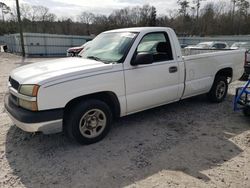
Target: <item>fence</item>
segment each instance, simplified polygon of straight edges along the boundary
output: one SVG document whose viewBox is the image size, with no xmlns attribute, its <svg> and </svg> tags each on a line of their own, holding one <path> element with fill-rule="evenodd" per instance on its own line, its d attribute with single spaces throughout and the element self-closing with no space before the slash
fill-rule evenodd
<svg viewBox="0 0 250 188">
<path fill-rule="evenodd" d="M 5 37 L 4 36 L 0 36 L 0 45 L 2 45 L 6 42 L 4 42 Z"/>
<path fill-rule="evenodd" d="M 24 33 L 24 41 L 25 51 L 27 56 L 65 56 L 66 54 L 67 49 L 74 46 L 79 46 L 90 40 L 94 37 L 88 36 L 84 36 L 62 35 L 49 34 L 33 33 Z M 20 41 L 20 35 L 18 34 L 11 34 L 9 35 L 5 35 L 0 38 L 0 42 L 7 44 L 8 48 L 9 51 L 13 53 L 19 53 L 21 52 Z"/>
<path fill-rule="evenodd" d="M 71 47 L 75 46 L 79 46 L 92 39 L 94 37 L 88 36 L 62 35 L 48 34 L 34 33 L 24 33 L 24 39 L 25 49 L 27 56 L 66 56 L 66 50 Z M 226 36 L 204 37 L 179 37 L 180 44 L 184 45 L 193 45 L 197 44 L 201 42 L 210 41 L 222 41 L 227 42 L 230 46 L 235 42 L 250 42 L 250 35 L 243 36 Z M 12 34 L 8 35 L 0 36 L 0 44 L 2 43 L 7 44 L 9 51 L 13 53 L 20 53 L 21 51 L 20 42 L 20 38 L 19 34 Z"/>
</svg>

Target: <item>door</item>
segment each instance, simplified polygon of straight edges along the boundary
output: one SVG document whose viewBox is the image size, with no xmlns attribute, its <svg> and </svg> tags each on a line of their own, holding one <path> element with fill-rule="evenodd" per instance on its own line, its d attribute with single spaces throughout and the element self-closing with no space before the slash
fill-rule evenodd
<svg viewBox="0 0 250 188">
<path fill-rule="evenodd" d="M 172 49 L 168 35 L 166 32 L 159 32 L 155 33 L 149 33 L 144 36 L 137 47 L 134 57 L 139 53 L 144 52 L 151 53 L 153 56 L 153 63 L 148 65 L 143 65 L 131 66 L 125 70 L 126 95 L 127 101 L 127 112 L 128 114 L 132 113 L 153 107 L 159 106 L 174 101 L 179 100 L 179 73 L 178 62 L 174 60 L 173 56 Z"/>
</svg>

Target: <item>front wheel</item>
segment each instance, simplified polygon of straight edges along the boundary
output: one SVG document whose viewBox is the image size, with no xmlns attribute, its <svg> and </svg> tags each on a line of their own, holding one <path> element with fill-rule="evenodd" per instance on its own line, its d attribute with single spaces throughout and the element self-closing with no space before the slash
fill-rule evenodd
<svg viewBox="0 0 250 188">
<path fill-rule="evenodd" d="M 219 76 L 215 78 L 213 85 L 211 89 L 207 95 L 208 99 L 212 102 L 218 103 L 222 102 L 225 98 L 227 94 L 228 90 L 228 82 L 226 77 L 222 76 Z"/>
<path fill-rule="evenodd" d="M 108 133 L 110 129 L 112 120 L 112 114 L 110 109 L 108 105 L 105 103 L 101 101 L 97 100 L 89 100 L 81 102 L 75 106 L 71 112 L 67 117 L 68 117 L 65 121 L 66 124 L 64 129 L 69 137 L 77 141 L 78 143 L 83 144 L 91 144 L 99 141 L 105 137 Z"/>
</svg>

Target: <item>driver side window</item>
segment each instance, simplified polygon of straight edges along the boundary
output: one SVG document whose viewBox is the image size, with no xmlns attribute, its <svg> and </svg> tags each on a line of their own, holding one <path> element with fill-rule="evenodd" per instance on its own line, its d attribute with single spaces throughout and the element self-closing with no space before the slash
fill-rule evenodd
<svg viewBox="0 0 250 188">
<path fill-rule="evenodd" d="M 158 32 L 160 33 L 150 33 L 144 36 L 137 48 L 137 54 L 140 53 L 144 52 L 149 53 L 153 55 L 154 62 L 159 62 L 173 60 L 172 50 L 171 47 L 169 39 L 166 33 L 162 32 Z"/>
</svg>

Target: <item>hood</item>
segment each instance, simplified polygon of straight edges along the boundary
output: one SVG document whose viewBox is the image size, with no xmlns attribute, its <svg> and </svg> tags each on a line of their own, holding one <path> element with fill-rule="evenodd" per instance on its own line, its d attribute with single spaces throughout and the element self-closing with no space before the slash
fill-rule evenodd
<svg viewBox="0 0 250 188">
<path fill-rule="evenodd" d="M 31 64 L 19 67 L 20 68 L 14 69 L 11 73 L 11 77 L 17 81 L 21 84 L 37 84 L 41 85 L 45 82 L 49 82 L 55 80 L 66 79 L 69 77 L 75 76 L 78 74 L 90 74 L 94 72 L 102 71 L 112 69 L 113 65 L 111 64 L 105 64 L 101 62 L 93 60 L 81 58 L 64 58 L 52 60 L 41 62 Z"/>
</svg>

